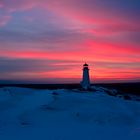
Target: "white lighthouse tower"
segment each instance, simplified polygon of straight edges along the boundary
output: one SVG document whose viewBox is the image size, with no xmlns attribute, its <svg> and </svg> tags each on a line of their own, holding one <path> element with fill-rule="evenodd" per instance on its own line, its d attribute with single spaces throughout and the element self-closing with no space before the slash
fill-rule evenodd
<svg viewBox="0 0 140 140">
<path fill-rule="evenodd" d="M 88 65 L 86 62 L 83 66 L 83 77 L 81 83 L 82 88 L 86 90 L 88 90 L 90 87 L 90 83 L 89 70 Z"/>
</svg>

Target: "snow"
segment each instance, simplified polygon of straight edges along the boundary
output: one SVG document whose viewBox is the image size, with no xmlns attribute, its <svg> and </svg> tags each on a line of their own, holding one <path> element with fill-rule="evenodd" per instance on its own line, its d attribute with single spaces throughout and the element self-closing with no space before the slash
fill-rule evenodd
<svg viewBox="0 0 140 140">
<path fill-rule="evenodd" d="M 108 95 L 106 91 L 110 89 L 99 87 L 92 87 L 95 91 L 90 91 L 68 90 L 64 89 L 52 90 L 38 90 L 25 88 L 9 87 L 0 88 L 0 140 L 23 140 L 28 139 L 39 140 L 37 139 L 46 140 L 101 140 L 105 139 L 110 140 L 125 140 L 123 139 L 132 140 L 140 140 L 140 102 L 132 100 L 125 100 L 122 98 Z M 117 92 L 115 89 L 110 91 L 113 93 Z"/>
</svg>

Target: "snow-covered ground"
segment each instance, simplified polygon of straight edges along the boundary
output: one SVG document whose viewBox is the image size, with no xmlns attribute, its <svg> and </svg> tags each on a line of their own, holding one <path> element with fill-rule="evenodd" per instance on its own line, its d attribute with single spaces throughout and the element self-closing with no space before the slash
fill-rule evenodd
<svg viewBox="0 0 140 140">
<path fill-rule="evenodd" d="M 87 92 L 75 90 L 68 90 L 64 89 L 56 90 L 37 90 L 24 88 L 10 87 L 0 88 L 0 140 L 51 140 L 101 140 L 105 139 L 110 140 L 140 140 L 140 102 L 132 100 L 124 100 L 123 98 L 107 95 L 106 89 L 98 87 L 94 87 L 94 91 Z M 112 92 L 113 93 L 117 92 L 114 89 Z"/>
</svg>

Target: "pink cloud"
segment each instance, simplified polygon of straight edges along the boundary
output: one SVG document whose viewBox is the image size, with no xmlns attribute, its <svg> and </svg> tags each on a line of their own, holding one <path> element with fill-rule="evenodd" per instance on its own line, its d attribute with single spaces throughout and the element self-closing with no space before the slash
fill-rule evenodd
<svg viewBox="0 0 140 140">
<path fill-rule="evenodd" d="M 3 6 L 2 2 L 0 2 L 0 8 L 4 7 Z"/>
<path fill-rule="evenodd" d="M 140 76 L 138 69 L 134 67 L 132 63 L 134 62 L 134 65 L 139 65 L 140 61 L 139 52 L 140 52 L 139 43 L 140 45 L 139 37 L 140 25 L 140 20 L 134 16 L 130 15 L 132 11 L 131 7 L 129 13 L 129 7 L 125 9 L 125 6 L 122 7 L 118 5 L 112 7 L 112 0 L 105 0 L 111 2 L 106 4 L 105 1 L 97 0 L 19 0 L 3 0 L 0 5 L 4 11 L 11 12 L 19 13 L 24 15 L 23 17 L 29 23 L 25 25 L 27 28 L 30 22 L 29 30 L 28 32 L 22 29 L 20 31 L 20 26 L 24 27 L 18 18 L 19 14 L 15 19 L 19 26 L 17 32 L 13 31 L 14 32 L 3 32 L 6 35 L 1 39 L 4 45 L 1 44 L 0 53 L 0 57 L 11 59 L 42 60 L 55 60 L 78 61 L 87 61 L 92 63 L 96 65 L 91 67 L 94 71 L 92 77 L 96 79 L 128 79 L 139 78 Z M 65 70 L 59 71 L 54 76 L 54 72 L 50 72 L 42 71 L 38 73 L 34 72 L 30 73 L 22 72 L 16 73 L 11 74 L 12 77 L 19 77 L 23 78 L 22 75 L 33 78 L 35 77 L 39 78 L 43 78 L 48 75 L 53 78 L 80 78 L 80 69 L 78 72 L 77 67 L 70 70 Z M 53 23 L 57 24 L 54 29 L 52 26 L 47 27 L 45 23 L 43 26 L 44 20 L 46 17 L 44 10 L 52 14 L 56 15 L 57 19 L 53 17 Z M 3 26 L 7 24 L 11 17 L 9 16 L 1 16 L 0 21 L 0 26 Z M 36 22 L 36 27 L 33 26 L 34 20 L 28 14 L 32 8 L 36 8 L 31 12 L 35 12 Z M 35 9 L 39 10 L 43 9 L 44 15 L 43 13 L 42 18 L 38 18 Z M 32 29 L 37 29 L 39 31 L 32 34 Z M 131 63 L 130 66 L 125 65 L 125 67 L 121 65 L 122 63 L 127 64 Z M 106 63 L 106 65 L 99 66 L 99 63 Z M 113 64 L 115 63 L 117 67 L 120 66 L 120 68 L 116 69 Z M 70 30 L 61 31 L 65 28 Z M 3 50 L 2 51 L 2 47 L 7 49 Z M 49 23 L 50 18 L 47 18 Z M 38 29 L 44 29 L 42 34 L 42 30 Z M 114 3 L 118 3 L 115 0 Z M 58 20 L 62 19 L 61 22 Z"/>
<path fill-rule="evenodd" d="M 36 6 L 38 5 L 39 1 L 40 0 L 5 0 L 0 3 L 3 5 L 3 9 L 9 12 L 21 11 L 25 11 L 31 9 Z"/>
<path fill-rule="evenodd" d="M 126 13 L 127 14 L 123 14 L 118 10 L 122 11 L 122 9 L 119 9 L 119 6 L 115 8 L 111 8 L 107 4 L 105 5 L 104 1 L 102 4 L 101 0 L 58 0 L 60 1 L 52 0 L 14 0 L 14 3 L 13 1 L 5 0 L 7 1 L 3 1 L 2 5 L 3 5 L 5 9 L 12 11 L 21 10 L 26 10 L 34 8 L 34 7 L 39 8 L 44 7 L 42 8 L 48 9 L 54 13 L 56 13 L 58 15 L 66 17 L 67 19 L 76 20 L 85 24 L 93 25 L 97 27 L 95 30 L 100 32 L 103 31 L 109 31 L 113 32 L 124 31 L 136 31 L 140 30 L 139 23 L 140 25 L 140 20 L 137 18 L 133 19 L 133 17 L 130 18 L 129 13 L 128 14 L 124 6 L 124 13 Z"/>
<path fill-rule="evenodd" d="M 46 7 L 51 9 L 57 12 L 66 17 L 68 17 L 75 20 L 78 20 L 85 23 L 97 25 L 97 27 L 100 25 L 102 29 L 104 27 L 109 30 L 130 30 L 140 30 L 140 29 L 139 25 L 140 21 L 137 17 L 134 21 L 133 17 L 130 18 L 129 12 L 127 15 L 127 10 L 123 6 L 125 14 L 120 12 L 119 11 L 119 10 L 122 11 L 119 6 L 115 8 L 114 9 L 107 6 L 107 3 L 105 6 L 103 1 L 103 3 L 99 0 L 61 0 L 58 2 L 57 2 L 54 0 L 48 0 L 48 3 L 44 4 Z M 111 4 L 111 1 L 110 2 Z M 111 26 L 111 29 L 110 28 Z"/>
<path fill-rule="evenodd" d="M 0 19 L 0 27 L 4 26 L 8 23 L 11 18 L 11 16 L 1 16 Z"/>
</svg>

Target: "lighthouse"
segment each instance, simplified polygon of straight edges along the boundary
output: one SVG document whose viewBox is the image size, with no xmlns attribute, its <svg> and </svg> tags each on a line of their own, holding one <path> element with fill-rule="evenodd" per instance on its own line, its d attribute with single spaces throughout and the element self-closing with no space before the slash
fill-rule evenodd
<svg viewBox="0 0 140 140">
<path fill-rule="evenodd" d="M 86 62 L 83 66 L 83 75 L 81 83 L 81 85 L 84 90 L 88 90 L 90 87 L 90 83 L 89 70 L 88 65 Z"/>
</svg>

